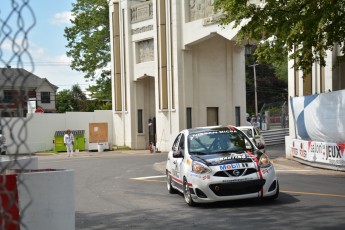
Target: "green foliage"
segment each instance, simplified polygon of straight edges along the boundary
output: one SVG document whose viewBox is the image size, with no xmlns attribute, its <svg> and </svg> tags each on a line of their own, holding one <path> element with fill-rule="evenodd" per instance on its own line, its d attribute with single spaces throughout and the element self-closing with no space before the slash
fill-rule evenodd
<svg viewBox="0 0 345 230">
<path fill-rule="evenodd" d="M 96 80 L 96 85 L 93 85 L 88 88 L 88 89 L 91 93 L 91 98 L 101 100 L 111 100 L 111 79 L 108 77 L 101 77 Z"/>
<path fill-rule="evenodd" d="M 259 6 L 250 4 L 248 0 L 214 0 L 215 10 L 223 12 L 223 16 L 220 20 L 221 25 L 227 25 L 233 22 L 234 27 L 241 27 L 238 36 L 240 42 L 252 41 L 257 41 L 257 48 L 255 52 L 258 61 L 270 63 L 279 62 L 284 62 L 284 56 L 290 53 L 289 58 L 295 60 L 295 67 L 301 69 L 306 73 L 310 73 L 313 62 L 318 62 L 324 66 L 326 51 L 332 50 L 335 44 L 343 44 L 345 41 L 345 22 L 344 18 L 345 0 L 315 0 L 311 1 L 299 0 L 266 0 L 264 5 Z M 340 49 L 344 53 L 345 45 Z M 343 61 L 341 58 L 337 61 Z"/>
<path fill-rule="evenodd" d="M 73 107 L 72 106 L 72 98 L 70 92 L 71 91 L 66 89 L 57 93 L 56 100 L 56 111 L 59 113 L 63 113 L 67 111 L 72 111 Z"/>
<path fill-rule="evenodd" d="M 288 59 L 287 61 L 288 56 L 286 54 L 285 59 L 285 61 L 281 62 L 276 62 L 272 63 L 272 65 L 275 69 L 275 74 L 277 78 L 283 81 L 287 84 L 288 84 Z"/>
<path fill-rule="evenodd" d="M 82 91 L 79 85 L 73 85 L 70 91 L 66 89 L 57 93 L 56 102 L 57 113 L 64 113 L 68 111 L 91 112 L 95 110 L 110 110 L 112 109 L 111 102 L 109 101 L 105 101 L 97 99 L 92 100 L 88 100 L 86 96 Z"/>
<path fill-rule="evenodd" d="M 112 103 L 108 101 L 109 102 L 104 103 L 100 108 L 102 110 L 112 110 Z"/>
<path fill-rule="evenodd" d="M 75 4 L 73 4 L 72 13 L 75 17 L 71 22 L 73 26 L 65 28 L 64 35 L 67 39 L 67 43 L 66 47 L 70 50 L 67 51 L 67 56 L 72 58 L 71 68 L 85 74 L 84 77 L 87 80 L 94 80 L 99 78 L 103 79 L 110 76 L 110 70 L 109 63 L 111 58 L 110 49 L 109 8 L 107 0 L 77 0 Z M 97 87 L 88 89 L 92 93 L 96 94 L 99 93 L 93 90 L 99 90 L 103 88 L 110 88 L 110 82 L 101 80 L 102 81 L 96 81 Z M 111 91 L 102 91 L 102 95 L 108 93 L 108 95 L 103 95 L 106 99 L 111 97 Z M 101 84 L 109 84 L 104 86 Z"/>
<path fill-rule="evenodd" d="M 120 151 L 127 150 L 131 150 L 131 148 L 127 146 L 114 146 L 113 145 L 112 150 L 117 150 L 115 151 L 122 150 Z"/>
<path fill-rule="evenodd" d="M 56 106 L 58 114 L 59 113 L 63 113 L 67 111 L 81 111 L 82 109 L 81 102 L 86 100 L 86 96 L 82 91 L 79 85 L 75 84 L 77 85 L 73 85 L 71 90 L 66 89 L 57 93 L 56 102 Z"/>
</svg>

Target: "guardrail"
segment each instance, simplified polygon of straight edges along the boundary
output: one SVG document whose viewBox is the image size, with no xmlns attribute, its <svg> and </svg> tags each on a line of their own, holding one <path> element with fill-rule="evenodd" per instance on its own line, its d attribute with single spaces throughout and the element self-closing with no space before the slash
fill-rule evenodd
<svg viewBox="0 0 345 230">
<path fill-rule="evenodd" d="M 285 136 L 289 136 L 289 129 L 287 128 L 279 128 L 281 129 L 277 129 L 263 130 L 259 132 L 263 135 L 263 136 L 265 140 L 265 145 L 270 145 L 283 144 L 285 143 Z"/>
</svg>

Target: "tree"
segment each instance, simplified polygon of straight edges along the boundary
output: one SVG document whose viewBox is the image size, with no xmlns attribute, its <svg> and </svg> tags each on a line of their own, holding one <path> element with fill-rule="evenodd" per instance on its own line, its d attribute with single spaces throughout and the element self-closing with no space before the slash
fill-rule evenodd
<svg viewBox="0 0 345 230">
<path fill-rule="evenodd" d="M 325 67 L 325 56 L 327 50 L 332 50 L 335 44 L 344 44 L 345 40 L 345 20 L 343 20 L 345 15 L 345 0 L 314 0 L 310 1 L 302 0 L 266 0 L 264 4 L 259 5 L 251 4 L 249 0 L 214 0 L 215 11 L 221 11 L 223 17 L 218 21 L 223 25 L 227 25 L 233 22 L 233 28 L 240 27 L 240 31 L 238 35 L 239 41 L 257 41 L 257 48 L 255 52 L 258 61 L 271 63 L 279 61 L 283 62 L 284 54 L 290 53 L 289 58 L 295 60 L 295 67 L 301 69 L 306 73 L 310 73 L 312 64 L 318 62 Z M 338 62 L 343 62 L 345 59 L 343 55 L 342 57 L 338 58 Z M 340 49 L 345 54 L 345 45 Z"/>
<path fill-rule="evenodd" d="M 98 78 L 96 81 L 96 85 L 90 86 L 88 89 L 91 93 L 90 97 L 94 99 L 103 100 L 107 99 L 111 99 L 111 79 L 106 77 L 102 78 Z"/>
<path fill-rule="evenodd" d="M 72 86 L 71 91 L 71 95 L 72 99 L 76 101 L 79 100 L 86 100 L 87 98 L 84 92 L 83 93 L 79 85 L 77 84 L 76 84 Z"/>
<path fill-rule="evenodd" d="M 65 89 L 57 93 L 56 100 L 56 111 L 59 113 L 64 113 L 67 111 L 73 111 L 72 102 L 70 91 L 70 90 Z"/>
<path fill-rule="evenodd" d="M 67 56 L 72 58 L 71 68 L 78 71 L 85 73 L 84 79 L 89 80 L 101 79 L 102 80 L 96 81 L 97 87 L 91 87 L 88 89 L 91 93 L 98 94 L 94 90 L 105 88 L 110 88 L 110 80 L 109 82 L 110 70 L 109 63 L 111 58 L 110 49 L 109 14 L 108 0 L 77 0 L 76 4 L 72 4 L 72 13 L 75 18 L 71 22 L 74 26 L 65 28 L 64 35 L 67 39 Z M 110 99 L 112 94 L 108 91 L 105 92 L 109 94 L 102 94 L 103 99 Z"/>
<path fill-rule="evenodd" d="M 66 112 L 67 111 L 85 111 L 83 105 L 83 101 L 87 101 L 87 97 L 86 96 L 82 91 L 79 85 L 78 86 L 77 84 L 72 86 L 71 90 L 66 89 L 57 93 L 56 104 L 57 112 L 62 113 Z"/>
</svg>

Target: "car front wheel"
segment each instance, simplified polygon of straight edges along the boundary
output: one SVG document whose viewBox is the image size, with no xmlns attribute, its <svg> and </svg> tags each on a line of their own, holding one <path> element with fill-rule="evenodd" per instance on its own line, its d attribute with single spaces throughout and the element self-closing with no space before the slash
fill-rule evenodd
<svg viewBox="0 0 345 230">
<path fill-rule="evenodd" d="M 185 201 L 189 206 L 195 206 L 195 202 L 193 201 L 191 196 L 190 189 L 189 185 L 186 179 L 184 179 L 183 186 L 183 190 Z"/>
</svg>

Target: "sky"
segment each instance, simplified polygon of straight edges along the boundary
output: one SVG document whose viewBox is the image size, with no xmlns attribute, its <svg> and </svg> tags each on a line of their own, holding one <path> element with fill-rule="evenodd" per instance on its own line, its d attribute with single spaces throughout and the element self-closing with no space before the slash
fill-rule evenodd
<svg viewBox="0 0 345 230">
<path fill-rule="evenodd" d="M 78 84 L 83 91 L 93 83 L 83 78 L 83 73 L 72 70 L 70 67 L 71 60 L 67 57 L 66 52 L 67 39 L 64 36 L 64 28 L 73 26 L 70 22 L 72 5 L 77 0 L 1 0 L 0 11 L 0 67 L 3 68 L 8 64 L 15 68 L 23 68 L 39 77 L 48 79 L 49 82 L 59 87 L 58 91 L 66 89 L 71 89 L 72 85 Z M 21 52 L 25 55 L 14 55 L 17 50 L 13 50 L 13 39 L 17 44 L 21 44 L 20 51 L 25 51 L 25 46 L 29 52 Z M 23 28 L 27 31 L 26 39 L 23 39 L 25 33 L 19 28 Z M 11 30 L 3 25 L 10 25 Z M 18 22 L 21 16 L 24 20 Z M 22 45 L 23 40 L 28 42 Z M 20 66 L 19 62 L 24 64 Z M 36 19 L 35 25 L 34 18 Z"/>
</svg>

